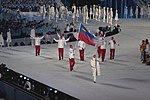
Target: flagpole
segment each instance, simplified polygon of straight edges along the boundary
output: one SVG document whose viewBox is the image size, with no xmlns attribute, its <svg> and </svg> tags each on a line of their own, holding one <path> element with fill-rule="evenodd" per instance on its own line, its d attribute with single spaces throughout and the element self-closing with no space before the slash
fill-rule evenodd
<svg viewBox="0 0 150 100">
<path fill-rule="evenodd" d="M 76 51 L 78 41 L 78 37 L 77 38 L 75 45 L 75 49 Z M 79 29 L 80 30 L 81 23 L 80 22 Z M 77 36 L 79 35 L 79 31 L 78 30 L 78 35 Z M 74 53 L 75 53 L 75 52 L 74 51 Z"/>
</svg>

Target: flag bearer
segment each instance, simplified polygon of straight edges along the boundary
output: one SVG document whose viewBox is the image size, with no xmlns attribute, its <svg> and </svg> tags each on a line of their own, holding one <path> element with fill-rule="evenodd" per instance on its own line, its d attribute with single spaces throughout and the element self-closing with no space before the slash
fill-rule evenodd
<svg viewBox="0 0 150 100">
<path fill-rule="evenodd" d="M 83 61 L 84 61 L 84 51 L 86 47 L 86 45 L 84 41 L 79 40 L 78 44 L 80 56 L 80 60 Z"/>
</svg>

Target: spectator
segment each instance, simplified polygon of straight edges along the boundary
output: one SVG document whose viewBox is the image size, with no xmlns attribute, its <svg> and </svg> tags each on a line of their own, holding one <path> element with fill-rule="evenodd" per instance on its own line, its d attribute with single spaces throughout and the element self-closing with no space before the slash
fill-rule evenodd
<svg viewBox="0 0 150 100">
<path fill-rule="evenodd" d="M 3 40 L 2 32 L 0 32 L 0 47 L 3 47 L 4 45 L 4 38 Z"/>
<path fill-rule="evenodd" d="M 7 47 L 9 47 L 11 43 L 11 37 L 10 28 L 9 31 L 7 33 L 7 38 L 6 43 L 7 41 Z"/>
<path fill-rule="evenodd" d="M 144 58 L 145 48 L 146 50 L 146 45 L 144 44 L 146 44 L 145 40 L 142 40 L 142 44 L 140 46 L 141 57 L 140 58 L 142 62 L 146 62 L 144 61 L 145 59 Z"/>
</svg>

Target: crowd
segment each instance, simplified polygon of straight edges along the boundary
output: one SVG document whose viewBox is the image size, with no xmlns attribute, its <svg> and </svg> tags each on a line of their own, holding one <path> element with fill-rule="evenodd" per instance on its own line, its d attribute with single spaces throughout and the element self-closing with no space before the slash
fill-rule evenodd
<svg viewBox="0 0 150 100">
<path fill-rule="evenodd" d="M 56 4 L 55 0 L 5 0 L 1 1 L 0 7 L 1 6 L 3 8 L 5 8 L 13 10 L 18 9 L 23 12 L 28 12 L 30 11 L 33 12 L 31 11 L 36 12 L 39 10 L 39 5 L 45 4 L 48 5 L 52 5 L 50 4 L 56 5 Z"/>
</svg>

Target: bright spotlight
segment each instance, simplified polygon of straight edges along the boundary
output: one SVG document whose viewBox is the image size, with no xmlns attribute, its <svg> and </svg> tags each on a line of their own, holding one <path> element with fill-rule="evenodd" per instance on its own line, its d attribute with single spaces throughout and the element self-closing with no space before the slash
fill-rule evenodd
<svg viewBox="0 0 150 100">
<path fill-rule="evenodd" d="M 20 75 L 20 79 L 21 78 L 24 76 Z"/>
<path fill-rule="evenodd" d="M 54 93 L 57 93 L 57 90 L 55 90 Z"/>
<path fill-rule="evenodd" d="M 23 78 L 26 79 L 26 77 Z"/>
<path fill-rule="evenodd" d="M 51 91 L 52 91 L 52 88 L 48 89 Z"/>
</svg>

